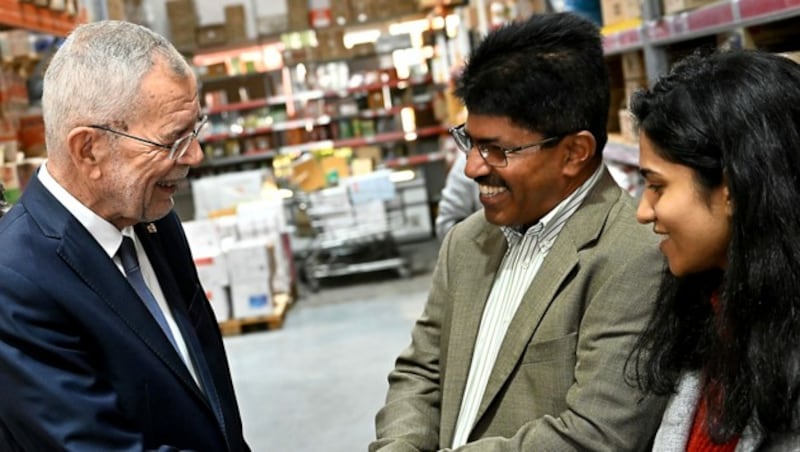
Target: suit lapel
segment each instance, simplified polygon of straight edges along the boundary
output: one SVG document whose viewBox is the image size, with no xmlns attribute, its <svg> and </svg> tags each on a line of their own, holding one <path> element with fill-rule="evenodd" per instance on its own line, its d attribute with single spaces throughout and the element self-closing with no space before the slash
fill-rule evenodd
<svg viewBox="0 0 800 452">
<path fill-rule="evenodd" d="M 456 422 L 464 392 L 482 316 L 497 270 L 507 247 L 505 237 L 496 226 L 490 225 L 485 228 L 472 240 L 453 245 L 454 255 L 447 259 L 448 265 L 455 265 L 455 274 L 468 273 L 474 275 L 448 288 L 454 301 L 448 342 L 447 365 L 444 386 L 441 420 L 442 430 L 442 444 L 451 444 Z"/>
<path fill-rule="evenodd" d="M 205 392 L 204 394 L 198 391 L 197 386 L 192 379 L 192 387 L 194 391 L 212 410 L 223 433 L 227 437 L 221 405 L 211 373 L 195 331 L 180 290 L 170 267 L 164 259 L 164 252 L 157 234 L 150 231 L 144 232 L 145 228 L 140 225 L 137 230 L 140 241 L 147 253 L 169 305 L 174 319 L 178 325 L 196 372 Z"/>
<path fill-rule="evenodd" d="M 61 257 L 75 272 L 120 318 L 165 365 L 184 383 L 194 385 L 192 378 L 178 354 L 136 293 L 113 262 L 80 223 L 74 220 L 67 223 L 58 252 Z"/>
<path fill-rule="evenodd" d="M 493 368 L 476 417 L 476 424 L 484 414 L 521 359 L 532 337 L 535 333 L 545 314 L 550 308 L 557 295 L 578 263 L 578 251 L 597 239 L 601 232 L 611 208 L 620 194 L 620 189 L 604 169 L 602 176 L 579 208 L 567 222 L 559 235 L 535 278 L 526 292 L 510 324 L 498 354 L 497 360 Z M 576 306 L 565 306 L 564 309 L 576 309 Z M 495 268 L 499 266 L 499 259 Z"/>
</svg>

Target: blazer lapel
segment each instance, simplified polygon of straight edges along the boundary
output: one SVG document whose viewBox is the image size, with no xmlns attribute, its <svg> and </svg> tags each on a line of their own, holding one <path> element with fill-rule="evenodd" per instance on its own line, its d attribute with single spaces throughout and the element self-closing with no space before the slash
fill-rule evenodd
<svg viewBox="0 0 800 452">
<path fill-rule="evenodd" d="M 453 245 L 454 255 L 449 257 L 446 262 L 457 267 L 454 273 L 458 274 L 471 273 L 474 277 L 462 279 L 447 288 L 454 300 L 452 318 L 449 323 L 449 338 L 443 338 L 448 344 L 445 380 L 443 386 L 441 421 L 442 444 L 448 445 L 452 443 L 456 422 L 464 392 L 477 336 L 483 313 L 497 270 L 507 248 L 505 237 L 497 227 L 489 224 L 473 240 Z"/>
<path fill-rule="evenodd" d="M 169 340 L 164 334 L 134 290 L 127 283 L 124 276 L 108 256 L 76 219 L 66 224 L 58 251 L 59 255 L 75 272 L 120 318 L 165 365 L 184 383 L 194 385 L 188 370 Z"/>
<path fill-rule="evenodd" d="M 564 240 L 557 239 L 546 259 L 547 264 L 542 266 L 531 284 L 517 310 L 509 326 L 499 351 L 476 416 L 476 422 L 485 412 L 520 360 L 531 338 L 554 299 L 563 283 L 577 263 L 577 252 L 572 243 Z"/>
<path fill-rule="evenodd" d="M 185 303 L 192 300 L 183 300 L 182 295 L 170 267 L 164 259 L 164 251 L 156 235 L 148 230 L 148 234 L 143 232 L 143 227 L 137 226 L 137 234 L 153 266 L 174 318 L 180 330 L 196 372 L 204 391 L 203 395 L 192 378 L 191 385 L 194 393 L 206 403 L 213 412 L 227 441 L 227 434 L 221 405 L 212 376 L 186 307 Z"/>
<path fill-rule="evenodd" d="M 484 414 L 522 357 L 525 350 L 543 318 L 555 299 L 560 289 L 578 263 L 578 251 L 597 239 L 602 230 L 610 210 L 622 192 L 605 169 L 603 174 L 598 181 L 581 206 L 566 223 L 527 291 L 510 324 L 498 354 L 497 360 L 491 374 L 476 417 L 476 423 Z M 566 309 L 575 309 L 573 305 Z"/>
</svg>

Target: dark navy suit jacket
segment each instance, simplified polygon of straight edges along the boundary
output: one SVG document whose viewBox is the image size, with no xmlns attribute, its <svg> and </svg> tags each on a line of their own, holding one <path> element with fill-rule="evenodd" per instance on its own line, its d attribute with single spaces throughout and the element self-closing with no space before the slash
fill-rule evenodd
<svg viewBox="0 0 800 452">
<path fill-rule="evenodd" d="M 87 451 L 193 450 L 198 451 L 248 451 L 218 325 L 200 284 L 179 219 L 173 212 L 150 226 L 136 225 L 136 232 L 147 253 L 187 345 L 204 388 L 200 390 L 182 360 L 117 267 L 90 234 L 34 177 L 19 202 L 0 222 L 0 450 L 47 451 L 62 450 Z"/>
</svg>

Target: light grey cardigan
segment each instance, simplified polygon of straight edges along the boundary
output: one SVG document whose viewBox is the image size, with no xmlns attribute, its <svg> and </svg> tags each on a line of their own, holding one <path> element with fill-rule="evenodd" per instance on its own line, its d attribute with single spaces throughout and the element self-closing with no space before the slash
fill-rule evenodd
<svg viewBox="0 0 800 452">
<path fill-rule="evenodd" d="M 684 452 L 693 422 L 700 393 L 700 379 L 697 373 L 685 373 L 681 378 L 678 387 L 677 393 L 672 396 L 665 411 L 653 445 L 653 452 Z M 765 443 L 762 433 L 751 423 L 744 430 L 735 451 L 740 452 L 766 451 L 775 452 L 800 452 L 800 434 L 788 434 Z"/>
</svg>

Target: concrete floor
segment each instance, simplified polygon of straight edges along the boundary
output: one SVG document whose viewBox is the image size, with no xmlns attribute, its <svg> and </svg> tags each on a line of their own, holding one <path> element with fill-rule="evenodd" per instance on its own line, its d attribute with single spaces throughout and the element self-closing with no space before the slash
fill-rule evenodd
<svg viewBox="0 0 800 452">
<path fill-rule="evenodd" d="M 299 299 L 288 313 L 282 329 L 226 337 L 225 342 L 244 424 L 245 435 L 253 451 L 306 451 L 349 452 L 366 450 L 367 445 L 374 437 L 374 415 L 382 405 L 388 385 L 386 378 L 399 351 L 409 344 L 411 327 L 423 308 L 438 247 L 437 241 L 430 241 L 401 247 L 401 253 L 411 259 L 412 276 L 403 280 L 390 271 L 344 277 L 324 281 L 320 291 L 314 294 L 301 287 Z"/>
</svg>

